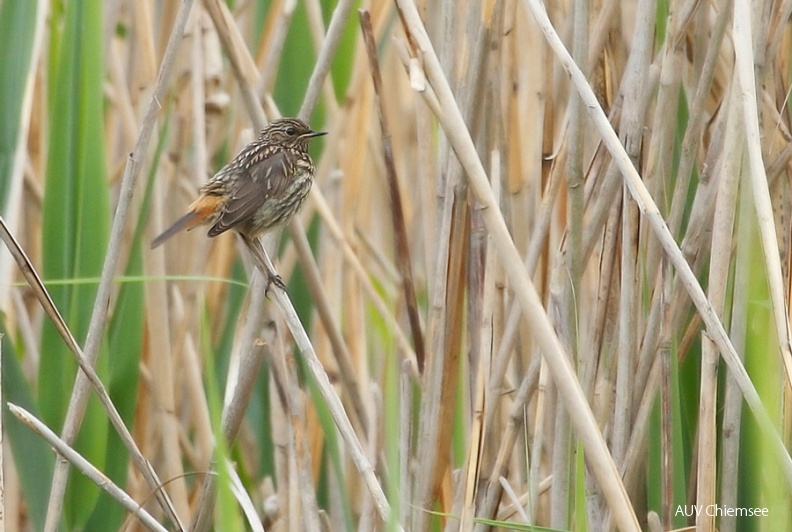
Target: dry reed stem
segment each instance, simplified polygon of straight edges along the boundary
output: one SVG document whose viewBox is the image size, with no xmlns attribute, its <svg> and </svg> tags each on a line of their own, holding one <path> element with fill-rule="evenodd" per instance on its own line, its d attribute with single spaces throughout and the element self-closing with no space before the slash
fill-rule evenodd
<svg viewBox="0 0 792 532">
<path fill-rule="evenodd" d="M 342 405 L 311 345 L 310 341 L 286 293 L 276 286 L 272 292 L 273 299 L 277 303 L 284 315 L 284 319 L 295 341 L 297 348 L 314 378 L 321 393 L 342 437 L 349 447 L 348 451 L 374 500 L 377 509 L 383 521 L 387 523 L 390 515 L 390 506 L 377 480 L 372 467 L 358 439 Z M 255 258 L 262 271 L 275 271 L 259 240 L 251 241 L 243 237 L 244 242 Z"/>
<path fill-rule="evenodd" d="M 324 27 L 324 23 L 322 15 L 322 8 L 320 0 L 308 0 L 305 4 L 309 24 L 314 42 L 317 55 L 323 53 L 327 34 Z M 333 122 L 339 111 L 338 100 L 333 86 L 333 82 L 331 72 L 327 72 L 324 78 L 325 82 L 322 88 L 324 92 L 324 97 L 323 102 L 325 106 L 328 122 Z M 341 20 L 347 21 L 350 13 L 343 13 L 343 10 L 350 9 L 355 5 L 351 2 L 348 6 L 340 3 L 336 5 L 333 13 L 333 17 L 338 17 L 339 24 Z M 318 97 L 314 97 L 307 92 L 306 93 L 303 106 L 310 104 L 311 109 L 315 106 L 312 102 L 318 101 Z M 313 86 L 309 81 L 309 91 Z M 334 35 L 337 30 L 330 32 Z M 337 16 L 336 11 L 341 11 Z"/>
<path fill-rule="evenodd" d="M 281 341 L 277 350 L 280 356 L 273 357 L 273 364 L 270 366 L 273 372 L 273 379 L 278 382 L 285 398 L 285 408 L 288 421 L 289 450 L 294 459 L 295 466 L 297 470 L 296 481 L 298 488 L 299 497 L 289 499 L 291 504 L 296 507 L 299 500 L 300 518 L 290 522 L 292 527 L 300 527 L 306 530 L 319 530 L 318 510 L 313 485 L 313 478 L 311 472 L 311 461 L 308 455 L 308 445 L 305 430 L 306 421 L 305 400 L 302 391 L 299 386 L 299 381 L 293 356 L 288 356 L 285 343 Z M 245 239 L 247 246 L 253 245 Z M 263 254 L 263 248 L 259 248 Z"/>
<path fill-rule="evenodd" d="M 174 360 L 177 352 L 172 349 L 172 336 L 165 320 L 160 319 L 153 313 L 147 313 L 146 318 L 150 350 L 159 355 L 151 357 L 152 387 L 157 406 L 155 413 L 156 425 L 161 436 L 157 450 L 162 454 L 161 470 L 162 478 L 174 480 L 168 483 L 168 491 L 173 501 L 178 516 L 189 516 L 190 508 L 177 430 L 178 424 L 174 379 L 178 365 Z M 168 308 L 166 282 L 162 279 L 146 283 L 144 289 L 147 303 L 153 307 L 164 309 Z M 160 249 L 153 253 L 153 263 L 164 271 L 164 252 Z"/>
<path fill-rule="evenodd" d="M 620 265 L 621 273 L 619 295 L 618 354 L 613 429 L 611 440 L 613 455 L 617 463 L 623 463 L 629 438 L 632 413 L 635 408 L 631 397 L 634 383 L 633 370 L 636 366 L 635 354 L 638 343 L 638 308 L 639 232 L 640 222 L 638 208 L 630 197 L 627 187 L 623 185 L 621 204 L 621 252 Z M 653 44 L 653 35 L 649 28 L 653 27 L 656 14 L 656 0 L 644 0 L 638 3 L 633 47 L 628 60 L 622 85 L 624 92 L 620 137 L 633 164 L 638 164 L 643 142 L 642 128 L 646 119 L 649 91 L 644 82 L 651 67 L 651 51 Z M 611 165 L 613 173 L 616 165 Z"/>
<path fill-rule="evenodd" d="M 352 356 L 333 314 L 323 285 L 321 281 L 321 274 L 312 253 L 304 228 L 299 220 L 295 220 L 295 229 L 292 233 L 292 239 L 299 255 L 307 259 L 303 264 L 303 271 L 312 293 L 323 295 L 313 300 L 317 313 L 320 315 L 338 365 L 338 373 L 349 395 L 349 399 L 352 404 L 354 413 L 357 421 L 360 425 L 363 433 L 367 433 L 369 429 L 369 418 L 362 395 L 360 384 L 356 376 Z"/>
<path fill-rule="evenodd" d="M 343 256 L 366 294 L 370 299 L 378 313 L 393 333 L 397 344 L 405 360 L 410 362 L 415 375 L 418 375 L 417 357 L 406 335 L 385 301 L 374 285 L 361 261 L 356 253 L 352 248 L 340 225 L 333 214 L 331 208 L 322 194 L 312 188 L 311 198 L 316 207 L 316 212 L 322 217 L 324 226 L 340 248 Z"/>
<path fill-rule="evenodd" d="M 324 41 L 319 51 L 315 67 L 311 75 L 305 97 L 298 116 L 307 120 L 311 114 L 318 100 L 319 93 L 328 76 L 332 60 L 340 43 L 344 27 L 355 4 L 353 0 L 340 0 L 335 7 Z M 335 102 L 335 99 L 329 101 Z"/>
<path fill-rule="evenodd" d="M 478 512 L 482 517 L 490 517 L 495 515 L 500 502 L 503 487 L 499 479 L 508 468 L 507 462 L 521 430 L 524 424 L 525 406 L 535 387 L 537 371 L 529 371 L 521 383 L 509 413 L 509 420 L 501 440 L 501 444 L 485 487 L 486 491 L 483 495 Z M 538 480 L 531 487 L 529 492 L 534 499 L 538 499 Z M 487 529 L 482 522 L 475 527 L 476 532 L 482 532 Z M 542 438 L 535 434 L 535 447 L 541 447 Z M 535 515 L 536 506 L 535 501 L 530 504 L 531 514 Z M 539 461 L 532 456 L 532 463 L 538 465 Z M 538 369 L 540 359 L 535 356 L 536 365 Z M 539 408 L 539 413 L 545 410 Z"/>
<path fill-rule="evenodd" d="M 423 372 L 425 358 L 423 333 L 421 327 L 416 296 L 402 203 L 402 197 L 396 173 L 391 135 L 384 107 L 382 91 L 382 80 L 370 16 L 367 11 L 360 10 L 359 14 L 362 31 L 370 66 L 374 90 L 374 101 L 377 108 L 382 137 L 383 152 L 390 199 L 390 207 L 394 232 L 397 263 L 401 277 L 411 332 L 415 349 L 419 373 Z"/>
<path fill-rule="evenodd" d="M 662 291 L 660 295 L 663 314 L 657 357 L 660 367 L 660 394 L 659 398 L 660 422 L 660 460 L 662 464 L 660 482 L 662 515 L 660 516 L 664 529 L 670 529 L 672 525 L 672 505 L 674 498 L 673 458 L 672 454 L 673 440 L 672 400 L 671 395 L 673 391 L 671 380 L 671 339 L 672 335 L 671 320 L 672 313 L 668 304 L 672 291 L 671 269 L 666 259 L 661 266 L 659 274 Z"/>
<path fill-rule="evenodd" d="M 569 354 L 576 365 L 583 393 L 590 398 L 592 392 L 595 360 L 595 352 L 580 348 L 589 344 L 586 333 L 589 329 L 583 312 L 584 302 L 577 298 L 582 298 L 582 279 L 584 267 L 583 230 L 584 202 L 583 159 L 585 147 L 584 125 L 586 118 L 581 99 L 572 93 L 567 110 L 569 121 L 566 131 L 567 137 L 567 153 L 565 168 L 567 191 L 566 257 L 566 271 L 561 268 L 556 269 L 557 274 L 563 272 L 567 278 L 562 281 L 563 291 L 560 313 L 566 325 L 566 343 L 569 348 Z M 552 457 L 552 474 L 554 479 L 550 493 L 550 527 L 562 529 L 569 527 L 570 485 L 574 442 L 568 417 L 563 406 L 559 403 L 555 421 L 554 443 Z M 586 65 L 588 57 L 589 14 L 588 0 L 576 0 L 574 4 L 573 25 L 573 56 L 579 64 Z"/>
<path fill-rule="evenodd" d="M 487 420 L 484 416 L 489 402 L 496 402 L 497 393 L 488 397 L 488 379 L 491 373 L 493 335 L 492 324 L 496 295 L 494 285 L 488 284 L 484 290 L 481 317 L 481 328 L 478 366 L 475 370 L 475 381 L 471 384 L 473 401 L 472 408 L 473 420 L 469 431 L 470 439 L 465 483 L 461 483 L 464 491 L 463 508 L 460 524 L 460 530 L 473 531 L 476 498 L 481 477 L 481 462 L 485 448 L 487 434 L 485 430 Z M 491 249 L 491 241 L 487 239 L 486 263 L 483 274 L 484 279 L 490 279 L 496 266 L 496 255 Z M 493 165 L 493 177 L 497 176 L 497 166 Z M 499 183 L 498 179 L 494 178 L 493 183 Z"/>
<path fill-rule="evenodd" d="M 438 187 L 442 219 L 437 228 L 435 269 L 433 273 L 436 282 L 430 295 L 432 308 L 428 323 L 433 355 L 423 381 L 423 390 L 416 447 L 423 450 L 417 457 L 417 469 L 429 474 L 416 476 L 413 492 L 414 503 L 421 508 L 431 507 L 437 493 L 454 497 L 452 512 L 462 511 L 463 493 L 461 489 L 455 494 L 447 493 L 445 488 L 451 473 L 450 457 L 451 431 L 454 414 L 454 398 L 458 392 L 463 338 L 458 332 L 464 328 L 464 310 L 469 314 L 468 331 L 473 351 L 470 355 L 471 363 L 476 364 L 478 341 L 480 284 L 483 280 L 480 240 L 476 239 L 480 217 L 470 207 L 470 198 L 460 165 L 452 155 L 452 145 L 441 137 L 439 149 L 440 168 Z M 487 125 L 485 109 L 491 108 L 491 100 L 485 90 L 489 72 L 491 41 L 500 23 L 499 13 L 487 8 L 479 15 L 465 16 L 476 7 L 466 4 L 458 10 L 445 3 L 440 5 L 445 32 L 441 44 L 443 58 L 454 79 L 455 95 L 466 118 L 475 130 L 483 131 Z M 436 99 L 429 90 L 433 86 L 423 81 L 420 88 L 428 104 L 437 113 Z M 423 529 L 427 516 L 423 511 L 412 514 L 411 528 Z M 423 72 L 418 64 L 419 58 L 410 59 L 411 73 Z M 458 45 L 460 38 L 472 45 L 461 54 Z M 457 24 L 459 34 L 453 34 Z"/>
<path fill-rule="evenodd" d="M 43 423 L 26 410 L 12 403 L 7 403 L 10 412 L 18 419 L 45 440 L 67 463 L 72 465 L 82 474 L 113 498 L 150 530 L 165 532 L 168 530 L 158 523 L 142 506 L 116 485 L 100 471 L 60 438 Z"/>
<path fill-rule="evenodd" d="M 271 5 L 270 14 L 267 18 L 270 23 L 269 27 L 272 31 L 267 33 L 262 41 L 262 56 L 261 67 L 257 69 L 260 74 L 257 89 L 262 92 L 270 92 L 279 61 L 282 54 L 285 41 L 297 3 L 297 0 L 278 0 Z"/>
<path fill-rule="evenodd" d="M 726 300 L 729 272 L 732 255 L 733 229 L 737 200 L 739 167 L 742 156 L 742 149 L 733 152 L 727 151 L 731 156 L 724 161 L 724 169 L 720 183 L 713 223 L 713 233 L 710 254 L 711 258 L 708 285 L 708 297 L 713 303 L 714 310 L 723 317 Z M 705 507 L 716 503 L 716 476 L 717 454 L 711 451 L 717 448 L 717 378 L 719 358 L 716 347 L 712 341 L 705 337 L 702 340 L 701 379 L 698 431 L 698 463 L 696 481 L 697 490 L 696 503 Z M 715 517 L 704 514 L 697 516 L 696 524 L 699 529 L 711 532 L 715 530 Z M 736 139 L 742 136 L 733 135 Z"/>
</svg>

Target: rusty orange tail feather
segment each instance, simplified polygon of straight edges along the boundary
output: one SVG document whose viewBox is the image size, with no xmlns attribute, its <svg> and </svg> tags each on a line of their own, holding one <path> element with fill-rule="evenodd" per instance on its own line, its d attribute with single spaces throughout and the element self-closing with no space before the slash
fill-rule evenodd
<svg viewBox="0 0 792 532">
<path fill-rule="evenodd" d="M 153 240 L 151 244 L 151 249 L 153 249 L 164 243 L 168 239 L 178 232 L 185 229 L 190 229 L 197 225 L 203 218 L 196 212 L 190 211 Z"/>
<path fill-rule="evenodd" d="M 214 214 L 223 202 L 222 197 L 214 195 L 202 195 L 190 205 L 189 212 L 179 219 L 171 226 L 153 240 L 151 244 L 152 249 L 156 248 L 176 233 L 184 229 L 189 230 L 198 225 L 209 217 Z"/>
</svg>

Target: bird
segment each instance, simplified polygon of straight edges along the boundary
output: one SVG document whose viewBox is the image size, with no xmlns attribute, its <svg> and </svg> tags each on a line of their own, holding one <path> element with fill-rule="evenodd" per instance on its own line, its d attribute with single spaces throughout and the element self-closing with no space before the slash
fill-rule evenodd
<svg viewBox="0 0 792 532">
<path fill-rule="evenodd" d="M 214 237 L 234 228 L 248 241 L 286 225 L 300 209 L 311 188 L 316 169 L 308 152 L 309 141 L 327 133 L 313 130 L 299 118 L 280 118 L 272 121 L 262 130 L 256 139 L 241 150 L 236 157 L 218 171 L 199 191 L 197 199 L 189 206 L 186 213 L 152 241 L 150 248 L 154 249 L 182 230 L 189 230 L 202 225 L 209 225 L 208 236 Z"/>
<path fill-rule="evenodd" d="M 272 121 L 262 130 L 257 138 L 238 153 L 235 158 L 218 171 L 199 191 L 197 199 L 189 206 L 186 213 L 152 241 L 151 248 L 156 248 L 180 231 L 192 229 L 200 225 L 210 225 L 207 235 L 213 237 L 233 229 L 250 238 L 254 238 L 287 224 L 302 205 L 310 190 L 316 170 L 308 151 L 308 144 L 311 139 L 327 134 L 322 131 L 314 131 L 303 121 L 297 118 L 280 118 Z"/>
</svg>

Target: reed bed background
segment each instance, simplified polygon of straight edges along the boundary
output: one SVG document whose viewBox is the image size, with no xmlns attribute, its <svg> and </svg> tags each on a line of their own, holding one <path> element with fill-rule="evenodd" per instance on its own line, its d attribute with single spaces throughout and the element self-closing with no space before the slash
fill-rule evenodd
<svg viewBox="0 0 792 532">
<path fill-rule="evenodd" d="M 790 439 L 792 364 L 789 319 L 791 191 L 789 2 L 621 0 L 550 2 L 547 15 L 537 0 L 351 2 L 346 0 L 2 1 L 0 5 L 0 201 L 4 243 L 0 258 L 3 418 L 3 521 L 8 530 L 218 529 L 331 530 L 637 529 L 780 530 L 792 528 Z M 265 296 L 252 253 L 232 234 L 208 240 L 202 230 L 180 235 L 152 252 L 149 240 L 189 206 L 198 188 L 274 117 L 299 115 L 329 134 L 312 148 L 318 175 L 308 204 L 283 237 L 265 241 L 289 290 Z M 128 495 L 94 485 L 72 448 Z M 21 273 L 14 238 L 42 279 Z M 96 377 L 79 379 L 75 355 L 96 366 Z"/>
</svg>

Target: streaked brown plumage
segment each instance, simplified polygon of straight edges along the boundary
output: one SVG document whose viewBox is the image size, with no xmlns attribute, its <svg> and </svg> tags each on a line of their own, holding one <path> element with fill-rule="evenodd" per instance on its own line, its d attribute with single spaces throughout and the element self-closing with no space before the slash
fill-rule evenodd
<svg viewBox="0 0 792 532">
<path fill-rule="evenodd" d="M 208 236 L 214 237 L 230 229 L 243 233 L 246 237 L 253 238 L 288 223 L 302 205 L 312 185 L 315 169 L 308 152 L 308 143 L 312 138 L 326 134 L 314 131 L 300 119 L 291 118 L 273 120 L 260 134 L 257 139 L 244 148 L 236 157 L 219 171 L 200 189 L 198 198 L 191 204 L 186 214 L 152 241 L 151 247 L 155 248 L 181 230 L 189 230 L 199 225 L 210 225 Z"/>
</svg>

